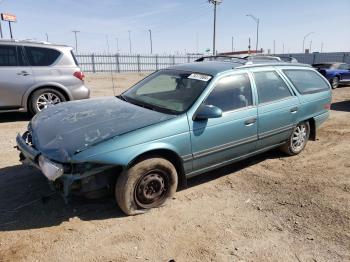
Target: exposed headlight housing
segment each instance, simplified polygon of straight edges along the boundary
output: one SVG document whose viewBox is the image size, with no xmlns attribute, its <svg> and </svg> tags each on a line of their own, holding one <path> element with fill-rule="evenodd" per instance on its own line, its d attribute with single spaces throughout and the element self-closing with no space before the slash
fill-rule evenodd
<svg viewBox="0 0 350 262">
<path fill-rule="evenodd" d="M 42 172 L 49 180 L 54 181 L 58 178 L 61 177 L 64 173 L 64 169 L 63 165 L 56 163 L 53 162 L 49 160 L 42 155 L 40 155 L 38 161 L 40 168 Z"/>
</svg>

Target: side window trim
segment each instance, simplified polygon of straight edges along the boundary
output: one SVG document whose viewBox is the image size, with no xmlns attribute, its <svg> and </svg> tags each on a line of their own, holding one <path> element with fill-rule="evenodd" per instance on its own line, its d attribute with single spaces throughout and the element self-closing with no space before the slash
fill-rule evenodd
<svg viewBox="0 0 350 262">
<path fill-rule="evenodd" d="M 253 85 L 252 78 L 251 74 L 249 70 L 245 71 L 239 72 L 241 71 L 235 72 L 231 72 L 233 73 L 223 75 L 219 77 L 212 83 L 212 87 L 207 94 L 203 99 L 200 104 L 204 104 L 210 95 L 215 89 L 220 80 L 224 79 L 224 78 L 233 76 L 238 75 L 247 75 L 250 83 L 252 99 L 252 105 L 247 106 L 239 108 L 226 111 L 223 111 L 223 115 L 229 114 L 233 112 L 245 110 L 253 108 L 257 106 L 257 100 L 255 95 L 255 91 Z M 198 108 L 195 110 L 198 110 L 199 106 Z"/>
<path fill-rule="evenodd" d="M 290 84 L 285 81 L 284 77 L 277 71 L 279 71 L 278 69 L 274 67 L 274 68 L 265 69 L 261 70 L 262 69 L 255 70 L 251 70 L 252 78 L 256 92 L 256 102 L 258 107 L 261 106 L 275 103 L 280 102 L 291 99 L 293 99 L 298 96 L 296 95 L 294 90 L 292 89 Z M 275 72 L 284 83 L 287 87 L 290 94 L 290 96 L 283 98 L 271 101 L 260 103 L 259 99 L 258 88 L 256 84 L 254 73 L 263 73 L 265 72 Z"/>
</svg>

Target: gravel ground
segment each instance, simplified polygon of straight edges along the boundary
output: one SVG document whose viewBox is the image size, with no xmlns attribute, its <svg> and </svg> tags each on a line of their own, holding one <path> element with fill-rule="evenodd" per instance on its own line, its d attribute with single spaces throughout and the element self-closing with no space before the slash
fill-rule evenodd
<svg viewBox="0 0 350 262">
<path fill-rule="evenodd" d="M 51 192 L 44 177 L 37 171 L 20 165 L 17 151 L 13 148 L 16 134 L 25 130 L 29 117 L 22 113 L 0 114 L 1 145 L 0 158 L 0 261 L 168 261 L 172 260 L 179 261 L 350 261 L 350 87 L 343 87 L 335 90 L 330 118 L 318 132 L 318 141 L 310 141 L 302 154 L 288 158 L 277 150 L 190 179 L 188 188 L 177 193 L 167 206 L 136 217 L 125 217 L 111 198 L 97 200 L 75 199 L 67 206 L 60 196 Z M 110 75 L 87 75 L 86 84 L 92 87 L 92 97 L 113 95 Z M 121 74 L 116 76 L 116 94 L 142 78 L 145 74 Z"/>
</svg>

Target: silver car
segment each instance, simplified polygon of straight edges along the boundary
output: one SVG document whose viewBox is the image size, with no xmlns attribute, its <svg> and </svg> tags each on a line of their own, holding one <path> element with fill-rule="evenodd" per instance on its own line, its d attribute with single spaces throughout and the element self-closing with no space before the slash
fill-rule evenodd
<svg viewBox="0 0 350 262">
<path fill-rule="evenodd" d="M 90 90 L 84 84 L 84 76 L 79 67 L 71 47 L 40 42 L 9 40 L 0 40 L 0 112 L 19 111 L 28 111 L 35 114 L 44 109 L 55 104 L 66 101 L 84 99 L 89 98 Z"/>
</svg>

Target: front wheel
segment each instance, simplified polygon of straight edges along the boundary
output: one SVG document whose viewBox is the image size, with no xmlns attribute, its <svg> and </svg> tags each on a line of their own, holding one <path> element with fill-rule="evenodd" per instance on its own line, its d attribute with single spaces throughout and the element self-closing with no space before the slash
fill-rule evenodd
<svg viewBox="0 0 350 262">
<path fill-rule="evenodd" d="M 294 129 L 288 141 L 281 148 L 282 151 L 291 156 L 299 154 L 305 147 L 309 138 L 310 134 L 310 127 L 309 122 L 300 122 Z"/>
<path fill-rule="evenodd" d="M 117 203 L 124 213 L 128 215 L 134 215 L 146 212 L 150 209 L 159 207 L 165 204 L 166 201 L 175 194 L 178 183 L 178 176 L 175 168 L 168 160 L 161 158 L 149 158 L 138 162 L 124 172 L 118 177 L 115 190 L 115 195 Z"/>
</svg>

